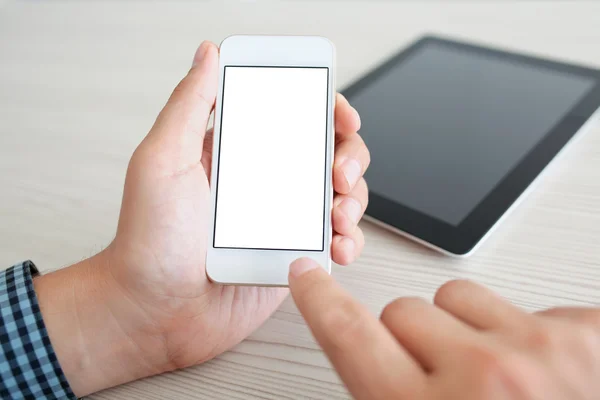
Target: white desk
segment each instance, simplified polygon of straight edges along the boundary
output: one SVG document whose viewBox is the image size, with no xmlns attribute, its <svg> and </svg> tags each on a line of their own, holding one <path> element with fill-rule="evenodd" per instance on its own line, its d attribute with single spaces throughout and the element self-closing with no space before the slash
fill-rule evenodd
<svg viewBox="0 0 600 400">
<path fill-rule="evenodd" d="M 523 51 L 600 67 L 600 4 L 590 2 L 562 3 L 551 1 L 422 2 L 394 1 L 265 1 L 97 2 L 55 1 L 49 2 L 0 0 L 0 265 L 7 266 L 30 257 L 43 270 L 61 268 L 93 254 L 109 242 L 115 231 L 125 170 L 129 156 L 153 122 L 173 87 L 188 69 L 195 48 L 204 38 L 218 42 L 231 33 L 321 34 L 333 39 L 338 49 L 338 81 L 342 87 L 423 32 L 438 32 Z M 367 244 L 363 256 L 353 267 L 333 270 L 336 278 L 375 313 L 396 296 L 413 295 L 431 298 L 436 288 L 451 278 L 469 278 L 486 284 L 529 310 L 561 304 L 600 304 L 600 122 L 551 168 L 531 195 L 472 258 L 459 261 L 442 257 L 364 222 Z M 291 300 L 287 300 L 268 322 L 240 346 L 204 365 L 132 383 L 89 397 L 96 399 L 228 399 L 347 398 L 347 394 L 309 333 Z"/>
</svg>

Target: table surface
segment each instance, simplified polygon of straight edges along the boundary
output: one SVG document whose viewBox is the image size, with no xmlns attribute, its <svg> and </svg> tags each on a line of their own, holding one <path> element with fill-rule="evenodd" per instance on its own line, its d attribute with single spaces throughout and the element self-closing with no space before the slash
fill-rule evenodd
<svg viewBox="0 0 600 400">
<path fill-rule="evenodd" d="M 126 165 L 133 150 L 150 127 L 173 87 L 188 69 L 195 48 L 204 38 L 218 42 L 231 33 L 321 34 L 330 38 L 337 46 L 339 87 L 343 87 L 422 33 L 434 32 L 600 68 L 600 4 L 592 2 L 521 1 L 451 2 L 420 1 L 282 1 L 78 2 L 0 1 L 0 265 L 8 266 L 25 259 L 33 259 L 43 271 L 55 270 L 91 255 L 110 242 L 115 232 Z M 394 297 L 410 295 L 431 298 L 438 286 L 453 278 L 469 278 L 486 284 L 514 302 L 530 310 L 562 304 L 600 304 L 600 122 L 575 144 L 545 174 L 533 192 L 470 259 L 448 259 L 363 221 L 367 245 L 361 259 L 348 268 L 334 268 L 333 275 L 376 314 Z M 288 298 L 276 313 L 256 332 L 236 348 L 203 365 L 139 381 L 90 396 L 95 399 L 225 399 L 348 398 L 346 391 L 311 336 L 292 301 Z"/>
</svg>

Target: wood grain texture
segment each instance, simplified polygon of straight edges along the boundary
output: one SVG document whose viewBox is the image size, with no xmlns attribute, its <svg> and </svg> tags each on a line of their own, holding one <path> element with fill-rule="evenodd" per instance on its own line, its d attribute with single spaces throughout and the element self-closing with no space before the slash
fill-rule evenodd
<svg viewBox="0 0 600 400">
<path fill-rule="evenodd" d="M 187 70 L 195 48 L 202 39 L 220 40 L 232 33 L 320 34 L 331 38 L 338 48 L 338 81 L 342 87 L 421 34 L 432 31 L 540 55 L 600 67 L 600 4 L 589 2 L 520 2 L 505 1 L 467 2 L 316 1 L 90 2 L 0 2 L 0 265 L 7 266 L 25 259 L 32 259 L 45 271 L 68 265 L 90 255 L 109 243 L 115 231 L 126 165 L 134 148 L 145 134 L 174 86 Z M 516 303 L 531 310 L 562 304 L 600 304 L 600 122 L 549 170 L 536 189 L 474 256 L 465 260 L 453 260 L 434 253 L 367 223 L 362 224 L 368 241 L 362 258 L 351 267 L 333 270 L 336 278 L 375 313 L 394 297 L 406 295 L 432 297 L 437 287 L 453 278 L 469 278 L 486 284 Z M 89 396 L 94 399 L 279 399 L 303 398 L 330 399 L 349 397 L 311 336 L 289 298 L 267 323 L 235 349 L 204 365 L 140 381 Z"/>
</svg>

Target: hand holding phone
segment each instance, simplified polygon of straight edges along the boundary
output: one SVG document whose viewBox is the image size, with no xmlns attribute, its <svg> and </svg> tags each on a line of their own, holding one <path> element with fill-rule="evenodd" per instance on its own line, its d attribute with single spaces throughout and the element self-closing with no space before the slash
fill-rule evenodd
<svg viewBox="0 0 600 400">
<path fill-rule="evenodd" d="M 129 164 L 116 237 L 108 247 L 84 263 L 93 265 L 93 273 L 83 274 L 77 269 L 65 269 L 90 280 L 89 285 L 96 297 L 93 305 L 105 311 L 105 305 L 110 305 L 111 314 L 120 328 L 118 335 L 128 334 L 126 341 L 134 338 L 136 346 L 123 360 L 122 367 L 132 367 L 134 371 L 123 371 L 113 368 L 105 369 L 109 376 L 87 375 L 77 367 L 71 372 L 80 377 L 91 391 L 174 368 L 180 368 L 205 361 L 232 347 L 251 333 L 278 307 L 288 293 L 288 289 L 274 288 L 218 285 L 206 279 L 205 264 L 211 216 L 210 175 L 213 135 L 212 129 L 206 130 L 219 85 L 219 50 L 213 43 L 203 43 L 194 57 L 193 66 L 174 91 L 149 133 L 135 151 Z M 357 133 L 360 123 L 357 114 L 344 98 L 338 95 L 335 104 L 335 140 L 337 144 L 333 159 L 333 197 L 331 259 L 338 264 L 349 264 L 361 253 L 364 242 L 362 233 L 357 224 L 367 203 L 367 187 L 361 176 L 368 163 L 368 151 Z M 98 343 L 106 338 L 91 328 L 88 336 L 95 349 L 113 348 L 115 343 Z M 77 350 L 68 339 L 65 343 L 65 351 L 70 354 Z M 360 163 L 361 168 L 358 174 L 346 164 Z M 348 203 L 359 203 L 358 209 L 347 207 Z M 96 312 L 89 311 L 85 315 L 96 316 Z M 89 376 L 98 377 L 91 382 Z M 73 332 L 64 332 L 69 337 Z"/>
</svg>

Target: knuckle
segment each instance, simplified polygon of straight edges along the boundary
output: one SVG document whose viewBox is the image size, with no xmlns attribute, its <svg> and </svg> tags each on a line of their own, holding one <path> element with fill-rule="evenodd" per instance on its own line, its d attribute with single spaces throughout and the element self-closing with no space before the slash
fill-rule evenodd
<svg viewBox="0 0 600 400">
<path fill-rule="evenodd" d="M 215 100 L 207 98 L 201 89 L 203 80 L 201 71 L 192 69 L 188 73 L 188 75 L 181 80 L 174 89 L 169 100 L 168 104 L 181 106 L 188 102 L 189 99 L 194 99 L 195 107 L 185 107 L 187 112 L 196 112 L 196 108 L 198 103 L 203 107 L 211 109 Z"/>
<path fill-rule="evenodd" d="M 487 348 L 475 347 L 470 349 L 468 355 L 474 369 L 473 373 L 477 379 L 473 380 L 477 386 L 478 398 L 495 398 L 499 391 L 514 394 L 523 394 L 527 389 L 528 382 L 524 381 L 523 376 L 531 376 L 531 372 L 527 366 L 525 359 L 519 358 L 508 354 L 503 354 L 497 351 Z"/>
<path fill-rule="evenodd" d="M 147 158 L 147 154 L 148 152 L 146 143 L 143 141 L 134 151 L 129 161 L 129 168 L 135 167 L 138 164 L 142 162 Z"/>
<path fill-rule="evenodd" d="M 557 345 L 557 336 L 554 331 L 545 326 L 538 326 L 530 331 L 526 336 L 526 343 L 528 347 L 534 350 L 547 350 L 553 348 Z"/>
<path fill-rule="evenodd" d="M 425 302 L 423 299 L 415 297 L 403 297 L 395 300 L 385 306 L 381 314 L 380 318 L 384 323 L 396 319 L 402 319 L 403 316 L 408 316 L 412 315 L 417 307 L 422 306 Z"/>
<path fill-rule="evenodd" d="M 366 340 L 367 328 L 368 321 L 364 312 L 351 300 L 344 299 L 338 304 L 332 307 L 322 315 L 322 323 L 328 330 L 334 334 L 331 338 L 333 344 L 339 348 L 346 348 L 358 345 Z"/>
<path fill-rule="evenodd" d="M 180 93 L 185 92 L 188 85 L 187 79 L 185 78 L 179 82 L 173 90 L 172 95 L 172 97 L 175 97 L 179 95 Z"/>
<path fill-rule="evenodd" d="M 143 165 L 147 164 L 147 160 L 152 156 L 153 151 L 152 146 L 145 141 L 143 141 L 134 151 L 129 161 L 127 171 L 127 175 L 132 175 L 139 179 L 139 173 L 143 173 Z"/>
<path fill-rule="evenodd" d="M 145 138 L 136 149 L 132 155 L 128 165 L 127 175 L 137 179 L 153 176 L 159 176 L 167 173 L 173 169 L 179 159 L 179 154 L 172 146 L 165 144 L 163 140 L 155 138 Z"/>
<path fill-rule="evenodd" d="M 434 304 L 449 304 L 455 301 L 459 294 L 470 289 L 474 284 L 467 280 L 451 280 L 442 285 L 437 291 L 434 297 Z"/>
<path fill-rule="evenodd" d="M 487 347 L 479 346 L 473 346 L 466 349 L 466 354 L 469 360 L 475 365 L 477 370 L 481 371 L 483 373 L 496 373 L 500 365 L 501 365 L 499 353 Z"/>
<path fill-rule="evenodd" d="M 190 72 L 188 75 L 181 80 L 175 87 L 173 90 L 169 100 L 167 104 L 173 105 L 174 104 L 180 104 L 188 95 L 191 90 Z"/>
</svg>

